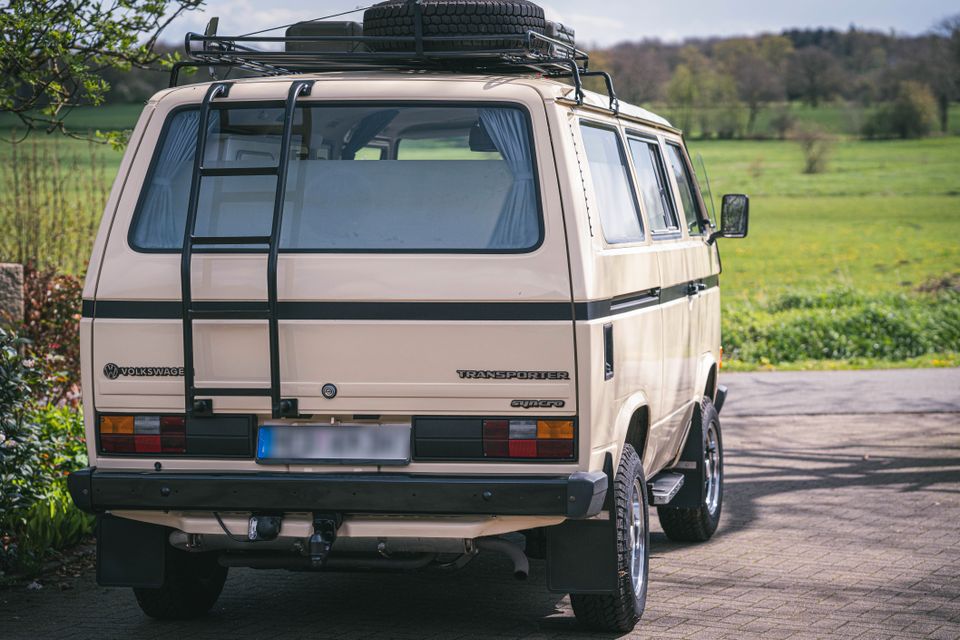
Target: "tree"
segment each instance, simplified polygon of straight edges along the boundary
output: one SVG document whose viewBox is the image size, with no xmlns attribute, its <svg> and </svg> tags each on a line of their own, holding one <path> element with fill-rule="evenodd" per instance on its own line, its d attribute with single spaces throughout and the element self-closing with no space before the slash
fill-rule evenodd
<svg viewBox="0 0 960 640">
<path fill-rule="evenodd" d="M 897 94 L 894 100 L 884 105 L 874 113 L 864 126 L 863 133 L 867 138 L 886 137 L 915 138 L 929 135 L 937 119 L 937 110 L 935 97 L 927 85 L 914 81 L 904 81 L 899 84 Z"/>
<path fill-rule="evenodd" d="M 751 134 L 760 111 L 767 103 L 782 99 L 785 95 L 781 72 L 778 72 L 777 66 L 782 67 L 787 54 L 792 46 L 785 38 L 764 36 L 760 38 L 734 38 L 721 41 L 715 45 L 714 53 L 724 71 L 735 80 L 736 94 L 746 105 L 748 110 L 747 133 Z"/>
<path fill-rule="evenodd" d="M 817 107 L 823 100 L 828 100 L 838 93 L 843 83 L 842 71 L 836 57 L 824 49 L 814 46 L 810 46 L 796 51 L 790 59 L 787 69 L 787 91 L 790 98 L 800 99 L 812 107 Z"/>
<path fill-rule="evenodd" d="M 202 0 L 6 0 L 0 7 L 0 111 L 17 115 L 29 132 L 38 128 L 67 133 L 63 118 L 75 106 L 101 104 L 110 87 L 102 75 L 109 70 L 126 71 L 171 61 L 172 57 L 155 53 L 154 47 L 159 36 L 170 22 L 185 11 L 193 10 L 202 4 Z"/>
<path fill-rule="evenodd" d="M 664 86 L 670 77 L 670 71 L 658 42 L 643 42 L 639 43 L 621 43 L 606 51 L 611 71 L 625 100 L 638 104 L 652 102 L 661 98 Z"/>
<path fill-rule="evenodd" d="M 949 130 L 949 112 L 950 102 L 960 96 L 960 13 L 940 22 L 934 30 L 935 38 L 932 43 L 930 64 L 928 68 L 937 72 L 930 84 L 937 101 L 941 131 L 946 134 Z"/>
</svg>

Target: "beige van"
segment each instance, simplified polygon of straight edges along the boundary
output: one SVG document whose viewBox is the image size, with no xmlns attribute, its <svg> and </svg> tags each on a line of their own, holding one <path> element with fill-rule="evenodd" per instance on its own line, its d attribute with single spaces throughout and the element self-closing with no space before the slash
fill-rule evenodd
<svg viewBox="0 0 960 640">
<path fill-rule="evenodd" d="M 253 77 L 179 86 L 159 93 L 147 104 L 131 137 L 100 227 L 85 285 L 81 334 L 86 429 L 91 467 L 70 476 L 70 491 L 80 508 L 99 515 L 97 576 L 101 585 L 133 587 L 144 613 L 161 619 L 202 615 L 216 602 L 230 567 L 332 571 L 455 570 L 485 552 L 505 554 L 518 578 L 527 577 L 528 558 L 545 559 L 547 588 L 570 595 L 577 618 L 596 629 L 630 630 L 645 609 L 649 552 L 648 505 L 654 504 L 666 534 L 675 540 L 706 541 L 717 529 L 723 499 L 720 363 L 720 259 L 715 239 L 746 235 L 747 197 L 725 196 L 719 231 L 710 220 L 680 132 L 656 115 L 615 99 L 582 89 L 587 57 L 562 41 L 526 32 L 523 56 L 497 49 L 462 57 L 430 47 L 430 37 L 403 39 L 416 51 L 379 53 L 384 36 L 357 36 L 354 23 L 313 23 L 283 51 L 252 53 L 247 40 L 191 35 L 193 64 L 236 65 Z M 361 41 L 362 51 L 330 52 L 347 35 Z"/>
</svg>

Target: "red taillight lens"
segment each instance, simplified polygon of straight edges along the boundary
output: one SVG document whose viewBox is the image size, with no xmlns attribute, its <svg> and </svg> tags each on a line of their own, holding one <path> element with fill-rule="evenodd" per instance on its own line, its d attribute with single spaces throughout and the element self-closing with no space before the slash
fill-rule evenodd
<svg viewBox="0 0 960 640">
<path fill-rule="evenodd" d="M 573 420 L 499 419 L 483 420 L 483 449 L 485 458 L 530 459 L 551 459 L 558 460 L 575 458 L 575 424 Z"/>
<path fill-rule="evenodd" d="M 182 416 L 139 415 L 141 416 L 100 416 L 100 450 L 105 453 L 157 454 L 161 453 L 180 454 L 186 453 L 185 420 Z"/>
<path fill-rule="evenodd" d="M 537 442 L 537 457 L 542 458 L 552 458 L 557 459 L 572 458 L 574 454 L 574 440 L 542 440 Z"/>
</svg>

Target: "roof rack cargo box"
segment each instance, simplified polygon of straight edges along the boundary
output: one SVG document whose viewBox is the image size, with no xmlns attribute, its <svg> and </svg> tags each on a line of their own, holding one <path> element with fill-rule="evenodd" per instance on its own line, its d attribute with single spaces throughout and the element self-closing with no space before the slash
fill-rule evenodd
<svg viewBox="0 0 960 640">
<path fill-rule="evenodd" d="M 305 21 L 290 26 L 285 33 L 285 50 L 301 52 L 331 52 L 346 53 L 370 50 L 364 43 L 351 39 L 364 36 L 362 23 L 350 21 Z M 314 38 L 343 37 L 345 40 L 318 40 Z M 302 37 L 311 39 L 307 40 L 297 40 Z"/>
</svg>

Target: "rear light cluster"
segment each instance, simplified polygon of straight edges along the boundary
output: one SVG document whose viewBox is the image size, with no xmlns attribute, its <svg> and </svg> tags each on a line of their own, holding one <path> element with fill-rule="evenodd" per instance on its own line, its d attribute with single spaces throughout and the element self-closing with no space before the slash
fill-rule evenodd
<svg viewBox="0 0 960 640">
<path fill-rule="evenodd" d="M 186 454 L 186 422 L 183 416 L 140 415 L 132 416 L 102 415 L 100 419 L 99 429 L 101 451 L 105 453 L 166 454 Z"/>
<path fill-rule="evenodd" d="M 485 458 L 556 459 L 573 459 L 575 454 L 575 432 L 573 420 L 487 419 L 483 421 L 483 452 Z"/>
</svg>

